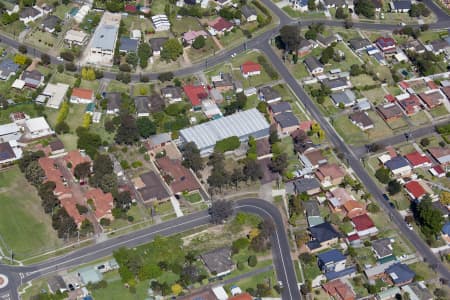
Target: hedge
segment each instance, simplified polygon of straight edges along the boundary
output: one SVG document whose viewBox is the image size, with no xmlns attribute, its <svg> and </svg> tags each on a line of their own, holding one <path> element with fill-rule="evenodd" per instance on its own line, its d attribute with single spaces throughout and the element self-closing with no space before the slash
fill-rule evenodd
<svg viewBox="0 0 450 300">
<path fill-rule="evenodd" d="M 237 136 L 234 136 L 227 138 L 217 142 L 215 146 L 215 149 L 216 151 L 224 153 L 224 152 L 231 151 L 237 149 L 240 145 L 240 141 L 238 137 Z"/>
</svg>

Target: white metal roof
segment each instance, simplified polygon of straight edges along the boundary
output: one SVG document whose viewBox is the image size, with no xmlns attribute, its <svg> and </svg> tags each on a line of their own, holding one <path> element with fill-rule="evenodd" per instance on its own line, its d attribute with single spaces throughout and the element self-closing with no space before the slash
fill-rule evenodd
<svg viewBox="0 0 450 300">
<path fill-rule="evenodd" d="M 249 110 L 240 112 L 218 119 L 214 120 L 181 130 L 180 134 L 186 142 L 194 142 L 200 150 L 214 146 L 216 142 L 232 136 L 242 137 L 263 130 L 268 129 L 269 125 L 264 116 L 255 108 Z"/>
<path fill-rule="evenodd" d="M 7 123 L 9 124 L 0 125 L 0 136 L 5 135 L 12 134 L 20 131 L 20 128 L 14 123 Z"/>
<path fill-rule="evenodd" d="M 38 118 L 33 118 L 28 120 L 27 119 L 25 124 L 28 129 L 32 132 L 39 131 L 47 130 L 51 128 L 50 127 L 44 117 L 36 117 Z"/>
</svg>

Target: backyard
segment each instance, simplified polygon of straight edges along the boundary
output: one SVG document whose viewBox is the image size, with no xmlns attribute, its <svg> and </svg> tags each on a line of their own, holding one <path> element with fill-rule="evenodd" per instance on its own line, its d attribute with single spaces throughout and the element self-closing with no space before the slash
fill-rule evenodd
<svg viewBox="0 0 450 300">
<path fill-rule="evenodd" d="M 0 234 L 7 247 L 13 250 L 16 259 L 22 259 L 39 254 L 43 252 L 51 250 L 62 245 L 62 241 L 57 238 L 56 232 L 52 229 L 50 217 L 44 213 L 40 200 L 34 187 L 29 184 L 24 177 L 17 166 L 15 166 L 0 172 L 0 201 L 2 208 L 0 211 Z M 8 251 L 2 243 L 1 247 L 7 256 Z"/>
</svg>

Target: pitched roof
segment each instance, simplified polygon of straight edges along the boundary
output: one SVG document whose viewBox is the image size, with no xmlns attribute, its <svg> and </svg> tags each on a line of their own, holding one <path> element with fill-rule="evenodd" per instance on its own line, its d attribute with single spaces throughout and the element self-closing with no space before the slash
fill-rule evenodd
<svg viewBox="0 0 450 300">
<path fill-rule="evenodd" d="M 413 180 L 411 181 L 410 181 L 404 185 L 405 189 L 416 199 L 418 199 L 425 195 L 426 194 L 426 190 L 424 188 L 418 181 Z"/>
<path fill-rule="evenodd" d="M 34 17 L 38 16 L 41 12 L 35 8 L 33 7 L 26 7 L 22 9 L 22 10 L 19 14 L 20 18 Z"/>
<path fill-rule="evenodd" d="M 192 105 L 193 106 L 197 106 L 201 105 L 202 100 L 208 98 L 208 94 L 204 86 L 202 85 L 186 85 L 182 88 L 189 99 Z"/>
<path fill-rule="evenodd" d="M 352 300 L 356 298 L 356 296 L 350 286 L 339 279 L 335 279 L 337 280 L 330 281 L 322 285 L 323 289 L 330 295 L 335 299 L 350 300 Z"/>
<path fill-rule="evenodd" d="M 19 65 L 13 62 L 11 59 L 7 58 L 0 62 L 0 70 L 2 74 L 1 75 L 5 77 L 7 77 L 9 74 L 17 72 L 19 69 Z"/>
<path fill-rule="evenodd" d="M 85 216 L 81 215 L 78 210 L 76 206 L 77 202 L 74 198 L 64 198 L 60 200 L 60 204 L 66 211 L 69 216 L 73 218 L 76 224 L 80 224 L 85 220 Z"/>
<path fill-rule="evenodd" d="M 93 199 L 94 201 L 95 207 L 95 211 L 94 213 L 97 219 L 100 219 L 104 217 L 111 212 L 111 211 L 113 207 L 113 197 L 111 193 L 105 193 L 100 189 L 98 188 L 90 190 L 85 193 L 86 199 Z"/>
<path fill-rule="evenodd" d="M 350 105 L 354 103 L 356 99 L 356 95 L 353 92 L 353 91 L 347 89 L 346 91 L 331 94 L 331 97 L 333 101 L 335 104 L 339 104 L 341 103 L 345 105 L 345 106 Z M 346 85 L 346 81 L 344 78 L 345 83 Z M 332 81 L 328 82 L 331 83 L 331 82 Z"/>
<path fill-rule="evenodd" d="M 120 93 L 116 92 L 109 92 L 111 93 L 106 93 L 105 97 L 107 100 L 107 110 L 113 111 L 115 110 L 119 110 L 120 108 L 122 97 Z"/>
<path fill-rule="evenodd" d="M 200 189 L 200 186 L 196 179 L 190 170 L 186 168 L 182 165 L 181 161 L 175 159 L 171 159 L 167 157 L 156 159 L 156 163 L 163 173 L 165 173 L 171 177 L 170 187 L 175 194 L 180 193 L 187 191 L 192 191 Z"/>
<path fill-rule="evenodd" d="M 442 164 L 446 164 L 450 162 L 450 148 L 436 147 L 430 147 L 429 146 L 428 151 L 438 162 Z"/>
<path fill-rule="evenodd" d="M 288 111 L 292 111 L 292 108 L 289 102 L 283 101 L 278 102 L 269 104 L 269 109 L 275 114 L 284 112 Z"/>
<path fill-rule="evenodd" d="M 331 89 L 333 89 L 345 87 L 348 85 L 347 79 L 344 77 L 338 77 L 340 78 L 328 79 L 330 78 L 325 78 L 322 82 L 325 86 Z M 351 97 L 349 92 L 349 94 L 346 95 L 350 97 Z M 350 89 L 349 91 L 351 92 Z"/>
<path fill-rule="evenodd" d="M 149 105 L 148 97 L 146 96 L 138 96 L 134 98 L 134 100 L 136 111 L 139 114 L 145 114 L 150 112 Z"/>
<path fill-rule="evenodd" d="M 44 28 L 54 29 L 56 26 L 61 20 L 60 18 L 54 15 L 48 15 L 42 22 L 42 26 L 43 24 Z"/>
<path fill-rule="evenodd" d="M 260 89 L 259 91 L 262 96 L 263 96 L 265 101 L 268 102 L 269 102 L 276 99 L 281 97 L 280 93 L 276 90 L 270 86 L 266 86 L 261 88 Z"/>
<path fill-rule="evenodd" d="M 355 112 L 349 115 L 350 120 L 351 120 L 357 124 L 361 124 L 361 126 L 365 127 L 370 126 L 374 124 L 373 122 L 367 114 L 361 111 L 357 111 L 359 112 Z"/>
<path fill-rule="evenodd" d="M 209 25 L 217 31 L 222 32 L 220 31 L 229 30 L 233 27 L 233 24 L 225 19 L 221 17 L 218 17 L 218 18 L 210 22 L 209 21 Z"/>
<path fill-rule="evenodd" d="M 201 254 L 201 257 L 210 272 L 222 273 L 232 269 L 234 265 L 233 261 L 231 259 L 231 249 L 228 247 L 223 247 Z"/>
<path fill-rule="evenodd" d="M 391 2 L 391 4 L 394 9 L 401 10 L 407 10 L 411 9 L 411 4 L 412 4 L 410 0 L 395 0 Z"/>
<path fill-rule="evenodd" d="M 315 57 L 313 56 L 309 56 L 304 59 L 304 64 L 307 66 L 308 70 L 312 72 L 313 71 L 318 68 L 323 68 L 323 64 Z"/>
<path fill-rule="evenodd" d="M 311 236 L 319 242 L 319 243 L 328 241 L 332 239 L 340 237 L 340 235 L 329 222 L 325 222 L 324 223 L 317 225 L 313 227 L 309 227 L 308 229 L 311 234 Z"/>
<path fill-rule="evenodd" d="M 372 240 L 372 245 L 371 245 L 373 249 L 376 253 L 378 257 L 385 257 L 393 254 L 393 250 L 391 244 L 391 240 L 388 238 L 382 238 L 384 239 L 380 239 L 373 241 Z"/>
<path fill-rule="evenodd" d="M 375 226 L 372 220 L 367 214 L 362 214 L 364 215 L 357 216 L 351 219 L 352 223 L 354 224 L 355 228 L 357 231 L 361 231 L 369 229 L 375 227 Z"/>
<path fill-rule="evenodd" d="M 4 143 L 0 143 L 0 162 L 3 161 L 10 159 L 15 158 L 15 154 L 9 142 L 2 142 Z"/>
<path fill-rule="evenodd" d="M 164 200 L 168 198 L 169 194 L 166 189 L 160 177 L 153 171 L 148 172 L 140 175 L 140 177 L 145 186 L 139 189 L 138 190 L 145 202 L 146 201 L 154 199 L 159 200 Z"/>
<path fill-rule="evenodd" d="M 64 149 L 64 145 L 62 141 L 59 139 L 57 139 L 49 143 L 49 145 L 51 149 L 51 151 L 56 151 Z"/>
<path fill-rule="evenodd" d="M 250 16 L 257 15 L 257 12 L 255 8 L 248 5 L 244 5 L 241 7 L 241 11 L 243 15 L 245 18 L 249 18 Z"/>
<path fill-rule="evenodd" d="M 371 43 L 368 39 L 362 38 L 353 38 L 355 39 L 350 39 L 349 42 L 350 46 L 355 50 L 359 50 L 360 49 L 365 48 L 371 45 Z"/>
<path fill-rule="evenodd" d="M 398 100 L 399 104 L 403 107 L 405 111 L 409 114 L 415 113 L 417 108 L 419 108 L 421 104 L 419 98 L 415 95 L 408 95 L 410 96 L 404 99 Z"/>
<path fill-rule="evenodd" d="M 429 157 L 424 154 L 419 153 L 419 152 L 416 151 L 405 155 L 405 157 L 413 167 L 418 166 L 423 164 L 427 164 L 431 163 L 431 161 Z"/>
<path fill-rule="evenodd" d="M 319 165 L 327 163 L 327 158 L 323 155 L 321 150 L 319 149 L 313 149 L 315 150 L 305 152 L 305 153 L 302 155 L 306 157 L 313 166 L 315 165 Z"/>
<path fill-rule="evenodd" d="M 244 294 L 240 294 L 232 297 L 227 300 L 253 300 L 253 297 L 248 293 L 242 293 Z"/>
<path fill-rule="evenodd" d="M 308 201 L 303 202 L 303 206 L 305 210 L 308 217 L 316 216 L 320 216 L 320 211 L 319 206 L 317 201 L 312 200 L 308 200 Z"/>
<path fill-rule="evenodd" d="M 426 104 L 427 106 L 431 108 L 436 106 L 440 104 L 445 100 L 445 96 L 438 90 L 433 91 L 428 93 L 420 93 L 419 96 Z"/>
<path fill-rule="evenodd" d="M 346 258 L 340 251 L 336 249 L 334 249 L 318 254 L 317 256 L 318 260 L 319 260 L 324 264 L 326 264 L 330 262 L 338 262 L 344 260 L 346 260 Z"/>
<path fill-rule="evenodd" d="M 381 114 L 384 119 L 387 120 L 392 118 L 401 117 L 402 115 L 402 111 L 398 105 L 394 103 L 389 103 L 391 104 L 381 105 L 380 105 L 376 107 L 377 111 Z"/>
<path fill-rule="evenodd" d="M 381 48 L 386 48 L 395 47 L 396 45 L 395 40 L 393 38 L 387 37 L 380 37 L 376 40 L 376 44 Z"/>
<path fill-rule="evenodd" d="M 401 263 L 397 263 L 392 265 L 386 269 L 386 273 L 390 276 L 394 284 L 400 284 L 414 279 L 415 275 L 414 271 L 413 271 L 406 265 Z"/>
<path fill-rule="evenodd" d="M 351 199 L 347 201 L 343 204 L 343 206 L 347 213 L 350 212 L 355 209 L 359 209 L 363 210 L 364 209 L 364 205 L 357 201 L 352 199 Z"/>
<path fill-rule="evenodd" d="M 261 65 L 255 62 L 249 61 L 245 62 L 241 65 L 241 70 L 243 74 L 246 74 L 261 71 Z"/>
<path fill-rule="evenodd" d="M 153 51 L 160 51 L 163 47 L 164 43 L 169 39 L 166 37 L 162 37 L 158 38 L 155 38 L 149 39 L 149 43 Z"/>
<path fill-rule="evenodd" d="M 299 125 L 299 121 L 295 115 L 291 112 L 287 111 L 289 112 L 283 112 L 274 116 L 275 121 L 278 123 L 281 128 L 288 128 L 293 126 L 297 126 Z"/>
<path fill-rule="evenodd" d="M 328 164 L 321 166 L 316 173 L 317 176 L 318 174 L 319 180 L 323 180 L 326 177 L 330 177 L 333 179 L 344 177 L 346 173 L 345 172 L 339 165 L 335 164 Z"/>
<path fill-rule="evenodd" d="M 294 180 L 293 183 L 296 193 L 300 194 L 304 192 L 306 192 L 320 188 L 320 184 L 316 178 L 300 178 Z"/>
<path fill-rule="evenodd" d="M 119 49 L 120 51 L 133 52 L 137 52 L 138 44 L 139 41 L 135 39 L 132 39 L 128 37 L 121 37 L 120 40 L 120 44 Z"/>
<path fill-rule="evenodd" d="M 89 156 L 81 153 L 79 150 L 73 150 L 66 153 L 68 154 L 64 156 L 64 160 L 68 163 L 70 162 L 72 166 L 72 168 L 70 169 L 74 170 L 77 165 L 83 163 L 87 162 L 91 162 L 91 160 Z"/>
<path fill-rule="evenodd" d="M 397 156 L 389 160 L 385 163 L 385 165 L 389 170 L 393 171 L 404 167 L 409 166 L 409 164 L 407 160 L 403 157 L 401 156 Z"/>
<path fill-rule="evenodd" d="M 77 98 L 90 100 L 93 99 L 93 94 L 94 94 L 93 90 L 89 89 L 81 88 L 73 88 L 72 93 L 72 97 L 77 97 Z"/>
</svg>

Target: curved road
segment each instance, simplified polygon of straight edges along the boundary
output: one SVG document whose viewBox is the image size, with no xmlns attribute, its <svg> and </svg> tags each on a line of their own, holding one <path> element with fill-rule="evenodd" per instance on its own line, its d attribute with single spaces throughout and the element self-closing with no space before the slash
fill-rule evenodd
<svg viewBox="0 0 450 300">
<path fill-rule="evenodd" d="M 68 254 L 48 260 L 42 263 L 20 267 L 16 266 L 0 265 L 0 273 L 7 275 L 9 279 L 9 283 L 7 287 L 0 289 L 0 299 L 2 299 L 2 295 L 9 293 L 12 299 L 19 299 L 17 289 L 20 285 L 35 279 L 63 270 L 78 266 L 101 258 L 112 254 L 113 251 L 121 247 L 127 247 L 131 248 L 148 242 L 158 235 L 168 236 L 187 231 L 196 227 L 210 223 L 210 218 L 206 210 L 178 218 L 138 231 L 77 250 Z M 253 198 L 236 201 L 235 211 L 241 211 L 258 215 L 262 218 L 272 220 L 275 225 L 275 230 L 271 238 L 272 246 L 273 263 L 276 271 L 277 279 L 283 282 L 284 286 L 282 293 L 282 299 L 301 299 L 300 293 L 298 288 L 295 270 L 291 256 L 289 243 L 282 217 L 278 209 L 270 203 L 264 200 Z"/>
</svg>

